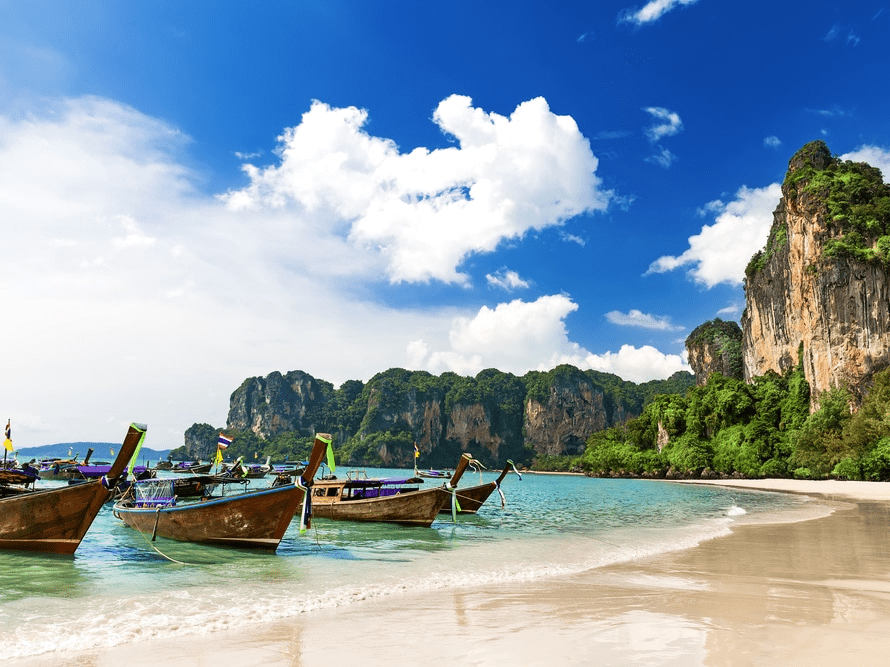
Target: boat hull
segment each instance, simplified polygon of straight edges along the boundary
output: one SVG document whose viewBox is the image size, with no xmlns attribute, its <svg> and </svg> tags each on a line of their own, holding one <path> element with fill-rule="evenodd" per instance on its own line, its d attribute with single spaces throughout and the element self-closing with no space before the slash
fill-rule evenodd
<svg viewBox="0 0 890 667">
<path fill-rule="evenodd" d="M 436 518 L 441 508 L 450 501 L 450 494 L 442 488 L 432 488 L 374 498 L 325 502 L 324 498 L 312 498 L 312 517 L 318 518 L 364 522 L 383 522 L 411 526 L 429 527 Z"/>
<path fill-rule="evenodd" d="M 169 507 L 153 508 L 136 508 L 128 500 L 114 504 L 114 514 L 127 525 L 145 534 L 179 541 L 275 551 L 303 499 L 303 490 L 294 485 L 255 491 Z"/>
<path fill-rule="evenodd" d="M 19 494 L 0 499 L 0 549 L 41 552 L 70 555 L 76 550 L 102 506 L 112 494 L 101 479 L 58 488 L 38 490 Z M 146 426 L 133 424 L 129 429 L 117 457 L 108 474 L 108 485 L 113 487 L 123 473 L 127 463 L 138 449 L 146 430 Z"/>
<path fill-rule="evenodd" d="M 460 508 L 458 513 L 476 513 L 486 501 L 496 488 L 496 484 L 493 482 L 472 487 L 458 488 L 456 492 L 458 503 Z M 451 503 L 449 494 L 449 500 L 439 512 L 451 512 Z"/>
<path fill-rule="evenodd" d="M 110 496 L 110 491 L 97 481 L 77 485 L 24 493 L 4 499 L 0 503 L 0 549 L 31 551 L 71 555 L 76 550 L 102 506 Z"/>
</svg>

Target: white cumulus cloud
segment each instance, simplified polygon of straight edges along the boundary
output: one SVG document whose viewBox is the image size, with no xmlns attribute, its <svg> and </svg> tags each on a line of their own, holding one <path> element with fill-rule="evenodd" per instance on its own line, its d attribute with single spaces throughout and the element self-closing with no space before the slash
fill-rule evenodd
<svg viewBox="0 0 890 667">
<path fill-rule="evenodd" d="M 650 141 L 654 143 L 665 137 L 674 135 L 681 131 L 683 127 L 682 121 L 677 113 L 662 107 L 648 107 L 644 110 L 651 115 L 655 120 L 655 124 L 646 129 L 646 134 Z"/>
<path fill-rule="evenodd" d="M 432 118 L 446 135 L 454 139 L 456 146 L 433 150 L 418 148 L 403 154 L 392 140 L 370 136 L 364 130 L 368 112 L 352 107 L 338 110 L 316 101 L 298 124 L 279 137 L 278 164 L 266 167 L 244 166 L 251 183 L 246 188 L 228 193 L 225 198 L 232 210 L 268 208 L 330 217 L 332 225 L 344 228 L 351 243 L 379 257 L 391 282 L 424 282 L 432 280 L 461 284 L 469 280 L 458 268 L 470 254 L 492 252 L 502 241 L 519 238 L 530 231 L 563 224 L 568 218 L 607 208 L 611 193 L 603 189 L 595 172 L 599 163 L 572 117 L 554 115 L 542 97 L 519 104 L 508 118 L 473 107 L 469 97 L 453 95 L 440 102 Z"/>
<path fill-rule="evenodd" d="M 564 322 L 565 318 L 579 307 L 566 295 L 549 295 L 530 302 L 516 300 L 498 305 L 494 308 L 482 307 L 473 317 L 461 316 L 453 319 L 449 332 L 447 348 L 439 349 L 424 339 L 416 339 L 408 345 L 408 354 L 413 368 L 423 368 L 433 373 L 448 371 L 471 376 L 488 367 L 520 375 L 530 370 L 548 370 L 560 364 L 570 364 L 582 369 L 594 369 L 616 374 L 624 379 L 637 382 L 666 378 L 678 370 L 690 370 L 682 356 L 665 354 L 650 346 L 636 347 L 624 345 L 615 353 L 596 354 L 569 340 Z"/>
<path fill-rule="evenodd" d="M 522 279 L 516 271 L 502 268 L 491 274 L 486 274 L 486 279 L 489 285 L 493 287 L 497 287 L 508 290 L 512 290 L 529 287 L 528 281 Z"/>
<path fill-rule="evenodd" d="M 726 204 L 712 201 L 705 209 L 717 213 L 715 224 L 703 226 L 700 233 L 689 238 L 689 248 L 678 256 L 664 255 L 653 262 L 646 273 L 662 273 L 686 266 L 690 267 L 688 274 L 695 281 L 709 288 L 721 283 L 740 285 L 744 278 L 744 270 L 753 255 L 762 248 L 767 239 L 772 222 L 772 214 L 781 199 L 781 184 L 775 183 L 763 188 L 748 188 L 743 186 L 736 194 L 735 199 Z"/>
</svg>

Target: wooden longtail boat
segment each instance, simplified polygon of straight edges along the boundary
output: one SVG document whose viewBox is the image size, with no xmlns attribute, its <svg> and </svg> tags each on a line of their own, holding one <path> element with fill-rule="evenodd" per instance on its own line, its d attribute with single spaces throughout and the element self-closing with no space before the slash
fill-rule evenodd
<svg viewBox="0 0 890 667">
<path fill-rule="evenodd" d="M 411 526 L 429 527 L 443 508 L 451 508 L 452 492 L 444 485 L 422 490 L 419 485 L 425 481 L 419 477 L 370 479 L 347 476 L 346 480 L 324 479 L 314 481 L 311 499 L 313 516 L 328 519 L 367 522 L 383 522 Z M 455 474 L 458 480 L 469 461 L 462 458 Z"/>
<path fill-rule="evenodd" d="M 97 479 L 107 475 L 111 467 L 110 465 L 82 465 L 76 467 L 75 473 L 69 478 L 69 483 L 74 482 L 81 482 L 85 480 Z M 130 471 L 136 480 L 148 479 L 154 477 L 156 474 L 154 470 L 144 465 L 140 466 L 137 465 Z"/>
<path fill-rule="evenodd" d="M 187 461 L 174 464 L 170 470 L 175 473 L 196 475 L 194 474 L 209 474 L 213 464 L 211 463 L 204 463 Z"/>
<path fill-rule="evenodd" d="M 424 482 L 419 478 L 399 478 L 363 479 L 348 477 L 344 479 L 331 479 L 315 480 L 311 498 L 313 516 L 327 519 L 366 522 L 382 522 L 413 526 L 429 527 L 438 515 L 440 509 L 450 498 L 449 492 L 442 486 L 422 490 L 417 485 Z"/>
<path fill-rule="evenodd" d="M 515 467 L 512 461 L 508 460 L 498 478 L 489 483 L 459 488 L 454 488 L 457 504 L 455 508 L 458 513 L 476 513 L 494 491 L 498 490 L 502 498 L 502 507 L 504 502 L 503 493 L 499 487 L 512 467 L 515 472 Z M 456 487 L 460 476 L 455 475 L 450 482 L 451 487 Z M 452 511 L 450 506 L 446 505 L 440 512 Z M 462 456 L 469 457 L 469 453 Z"/>
<path fill-rule="evenodd" d="M 192 502 L 179 502 L 179 498 L 173 495 L 175 479 L 157 479 L 134 483 L 134 493 L 114 504 L 113 513 L 127 525 L 151 536 L 153 541 L 159 536 L 174 540 L 224 546 L 270 550 L 275 551 L 304 498 L 306 489 L 321 462 L 331 437 L 324 434 L 317 434 L 308 466 L 298 483 L 292 483 L 220 497 L 206 496 Z"/>
<path fill-rule="evenodd" d="M 125 475 L 125 469 L 144 437 L 146 429 L 145 425 L 131 424 L 113 466 L 104 478 L 76 485 L 50 489 L 41 489 L 0 499 L 0 549 L 35 551 L 60 554 L 72 554 L 78 547 L 104 502 L 110 497 L 111 491 Z"/>
<path fill-rule="evenodd" d="M 36 482 L 40 478 L 36 473 L 36 469 L 32 468 L 26 463 L 27 469 L 9 468 L 0 468 L 0 497 L 4 497 L 24 493 L 29 493 L 33 492 Z"/>
<path fill-rule="evenodd" d="M 72 459 L 57 459 L 41 461 L 39 467 L 39 474 L 42 480 L 63 479 L 67 479 L 72 475 L 77 473 L 77 466 L 82 464 L 77 461 L 77 455 Z"/>
</svg>

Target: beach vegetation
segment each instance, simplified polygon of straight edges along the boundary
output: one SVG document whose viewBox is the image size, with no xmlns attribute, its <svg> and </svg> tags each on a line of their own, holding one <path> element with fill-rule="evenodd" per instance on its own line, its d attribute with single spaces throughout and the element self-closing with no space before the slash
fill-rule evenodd
<svg viewBox="0 0 890 667">
<path fill-rule="evenodd" d="M 804 479 L 890 480 L 890 368 L 875 374 L 872 385 L 858 410 L 852 410 L 852 393 L 842 388 L 829 389 L 818 397 L 818 409 L 810 414 L 810 391 L 800 366 L 782 375 L 771 372 L 746 383 L 714 373 L 703 386 L 692 388 L 684 395 L 662 395 L 655 398 L 638 417 L 589 437 L 585 452 L 571 465 L 592 475 L 655 476 L 675 475 L 696 477 L 706 470 L 719 476 L 751 478 L 774 477 Z"/>
<path fill-rule="evenodd" d="M 539 455 L 534 462 L 534 470 L 544 472 L 561 472 L 568 471 L 572 469 L 573 462 L 577 457 L 569 455 Z"/>
</svg>

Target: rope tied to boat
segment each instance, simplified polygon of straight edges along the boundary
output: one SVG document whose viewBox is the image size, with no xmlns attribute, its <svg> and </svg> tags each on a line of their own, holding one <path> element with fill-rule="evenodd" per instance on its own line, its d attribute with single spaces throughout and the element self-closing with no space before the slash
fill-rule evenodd
<svg viewBox="0 0 890 667">
<path fill-rule="evenodd" d="M 162 507 L 158 507 L 157 510 L 155 525 L 151 541 L 148 540 L 148 537 L 138 526 L 134 525 L 133 527 L 140 536 L 145 540 L 147 545 L 158 554 L 164 558 L 174 563 L 182 565 L 191 566 L 197 564 L 184 562 L 173 558 L 163 552 L 155 546 L 154 542 L 156 538 L 157 525 Z"/>
<path fill-rule="evenodd" d="M 502 505 L 502 509 L 505 509 L 506 503 L 505 496 L 497 480 L 496 479 L 494 483 L 500 497 Z M 508 459 L 507 462 L 512 468 L 519 478 L 520 482 L 522 479 L 521 475 L 516 468 L 512 460 Z"/>
<path fill-rule="evenodd" d="M 500 487 L 500 485 L 496 480 L 494 483 L 497 491 L 500 496 L 501 499 L 502 509 L 505 509 L 506 503 L 505 495 Z"/>
<path fill-rule="evenodd" d="M 303 502 L 300 519 L 299 531 L 301 535 L 304 534 L 311 525 L 311 484 L 307 485 L 303 483 L 302 477 L 298 475 L 295 479 L 295 485 L 304 491 Z"/>
<path fill-rule="evenodd" d="M 152 542 L 156 541 L 158 525 L 161 511 L 162 507 L 158 506 L 156 510 L 156 517 L 152 534 L 151 540 Z"/>
<path fill-rule="evenodd" d="M 453 522 L 456 522 L 456 517 L 457 513 L 461 511 L 460 505 L 457 496 L 457 488 L 451 485 L 450 481 L 446 481 L 444 485 L 445 490 L 451 494 L 451 506 L 452 518 Z"/>
</svg>

